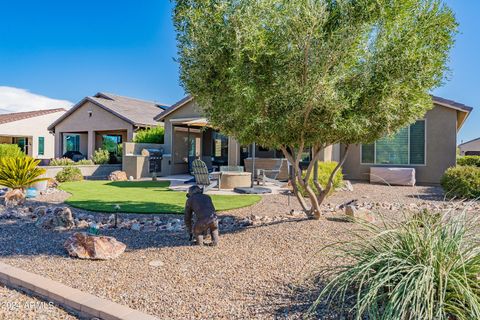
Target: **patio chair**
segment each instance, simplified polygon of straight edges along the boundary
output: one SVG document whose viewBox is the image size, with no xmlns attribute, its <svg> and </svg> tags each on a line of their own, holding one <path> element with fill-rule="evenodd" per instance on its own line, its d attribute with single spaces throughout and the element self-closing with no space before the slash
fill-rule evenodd
<svg viewBox="0 0 480 320">
<path fill-rule="evenodd" d="M 197 185 L 202 187 L 204 192 L 216 186 L 220 190 L 220 176 L 214 177 L 211 176 L 205 162 L 199 159 L 196 159 L 192 161 L 191 169 L 192 167 L 192 173 L 195 179 L 195 182 Z"/>
<path fill-rule="evenodd" d="M 282 183 L 277 179 L 281 171 L 281 167 L 283 162 L 283 159 L 279 158 L 280 159 L 275 159 L 275 161 L 274 166 L 270 169 L 257 169 L 257 173 L 256 177 L 257 181 L 257 186 L 261 181 L 264 186 L 266 182 L 270 182 L 276 185 L 281 185 Z"/>
</svg>

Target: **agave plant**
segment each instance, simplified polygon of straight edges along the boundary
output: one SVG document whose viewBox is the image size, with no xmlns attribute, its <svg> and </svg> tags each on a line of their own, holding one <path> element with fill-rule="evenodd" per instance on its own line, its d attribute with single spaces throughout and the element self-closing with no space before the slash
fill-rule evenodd
<svg viewBox="0 0 480 320">
<path fill-rule="evenodd" d="M 17 158 L 4 158 L 0 159 L 0 185 L 13 189 L 19 189 L 23 190 L 37 182 L 48 180 L 48 178 L 41 178 L 42 175 L 45 174 L 46 170 L 38 167 L 39 161 L 29 157 Z"/>
<path fill-rule="evenodd" d="M 384 222 L 381 226 L 364 223 L 361 231 L 355 234 L 355 241 L 337 244 L 343 258 L 350 262 L 335 269 L 332 280 L 328 283 L 310 309 L 311 314 L 321 302 L 347 304 L 353 306 L 351 311 L 356 315 L 356 319 L 408 319 L 447 320 L 480 319 L 480 244 L 478 236 L 479 226 L 477 218 L 468 218 L 465 213 L 455 215 L 450 213 L 433 214 L 425 211 L 402 222 Z"/>
</svg>

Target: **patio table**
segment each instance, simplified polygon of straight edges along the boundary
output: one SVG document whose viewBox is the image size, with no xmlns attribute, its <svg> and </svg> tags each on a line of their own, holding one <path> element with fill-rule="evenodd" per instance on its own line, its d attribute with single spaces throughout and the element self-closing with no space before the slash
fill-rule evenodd
<svg viewBox="0 0 480 320">
<path fill-rule="evenodd" d="M 212 173 L 219 176 L 220 185 L 220 189 L 233 189 L 239 187 L 251 187 L 251 172 L 236 172 L 230 171 L 232 172 L 224 172 Z"/>
</svg>

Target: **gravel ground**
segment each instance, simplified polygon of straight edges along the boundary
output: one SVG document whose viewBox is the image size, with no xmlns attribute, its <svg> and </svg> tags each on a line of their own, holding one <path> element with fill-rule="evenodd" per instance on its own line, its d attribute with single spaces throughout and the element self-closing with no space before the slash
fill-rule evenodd
<svg viewBox="0 0 480 320">
<path fill-rule="evenodd" d="M 7 288 L 0 284 L 0 319 L 11 320 L 17 319 L 30 320 L 52 320 L 54 319 L 71 320 L 78 318 L 59 308 L 52 303 L 46 302 L 33 297 L 28 296 L 21 292 Z"/>
<path fill-rule="evenodd" d="M 67 285 L 157 316 L 162 319 L 244 319 L 300 318 L 313 300 L 321 284 L 311 281 L 321 268 L 339 264 L 330 251 L 320 248 L 339 239 L 347 239 L 354 224 L 327 219 L 318 221 L 306 220 L 300 216 L 290 216 L 288 221 L 238 228 L 222 234 L 220 246 L 216 247 L 191 247 L 182 232 L 149 232 L 126 230 L 102 230 L 103 234 L 110 235 L 127 244 L 127 250 L 120 258 L 110 261 L 86 261 L 68 258 L 62 246 L 71 232 L 52 232 L 37 228 L 30 222 L 21 223 L 17 220 L 0 219 L 0 260 L 4 262 L 61 282 Z M 353 192 L 338 192 L 328 199 L 327 208 L 354 199 L 365 202 L 412 203 L 442 205 L 441 189 L 428 187 L 389 187 L 355 183 Z M 229 216 L 237 220 L 251 215 L 268 216 L 287 216 L 291 209 L 299 210 L 298 201 L 285 195 L 269 195 L 254 206 L 220 213 L 222 217 Z M 317 317 L 323 319 L 339 319 L 339 314 L 333 308 L 321 308 Z M 39 199 L 44 202 L 63 201 L 66 195 L 60 191 Z M 398 212 L 390 211 L 394 216 Z"/>
</svg>

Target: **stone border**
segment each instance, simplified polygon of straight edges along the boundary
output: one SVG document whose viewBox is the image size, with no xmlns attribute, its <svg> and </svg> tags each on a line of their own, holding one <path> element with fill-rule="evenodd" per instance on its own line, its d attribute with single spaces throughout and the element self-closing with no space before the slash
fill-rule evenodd
<svg viewBox="0 0 480 320">
<path fill-rule="evenodd" d="M 72 310 L 81 316 L 98 318 L 108 320 L 158 320 L 158 318 L 96 296 L 78 290 L 49 279 L 0 262 L 0 282 L 12 288 L 33 293 L 34 295 L 46 300 L 54 302 L 67 310 Z"/>
</svg>

